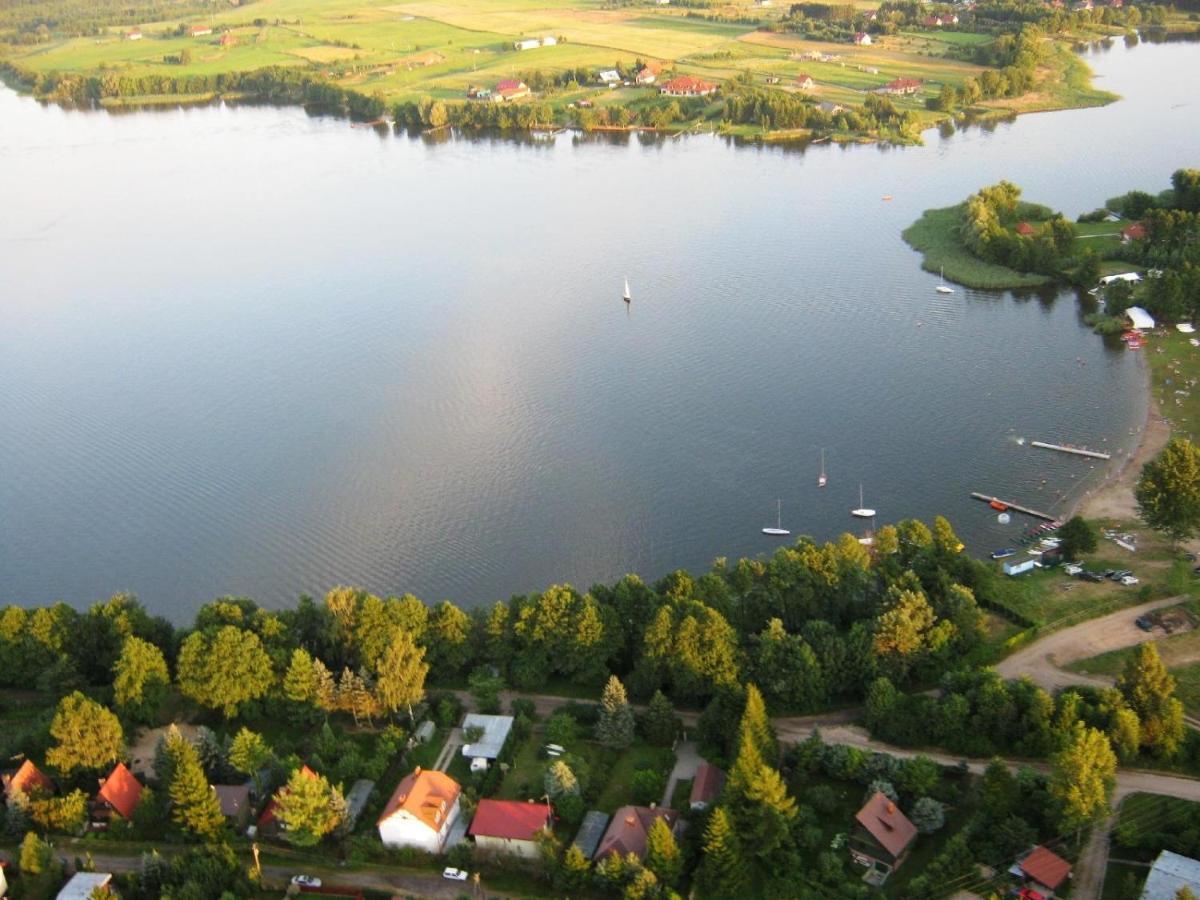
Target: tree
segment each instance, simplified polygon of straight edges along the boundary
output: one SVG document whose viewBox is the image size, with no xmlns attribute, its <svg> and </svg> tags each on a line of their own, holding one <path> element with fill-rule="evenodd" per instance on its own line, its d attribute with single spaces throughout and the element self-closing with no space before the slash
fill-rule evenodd
<svg viewBox="0 0 1200 900">
<path fill-rule="evenodd" d="M 33 832 L 27 832 L 21 844 L 19 865 L 22 875 L 38 875 L 49 870 L 53 865 L 53 849 L 47 842 L 42 840 Z"/>
<path fill-rule="evenodd" d="M 560 711 L 552 714 L 545 724 L 544 735 L 546 742 L 556 744 L 566 748 L 571 747 L 579 738 L 579 723 L 573 716 L 566 712 Z"/>
<path fill-rule="evenodd" d="M 1182 704 L 1174 697 L 1175 681 L 1162 662 L 1154 641 L 1140 644 L 1126 663 L 1125 668 L 1117 683 L 1117 687 L 1140 722 L 1140 747 L 1161 756 L 1170 757 L 1178 751 L 1182 743 L 1185 729 Z"/>
<path fill-rule="evenodd" d="M 559 889 L 572 894 L 587 886 L 591 864 L 586 856 L 576 843 L 572 843 L 562 857 L 559 875 L 556 885 Z"/>
<path fill-rule="evenodd" d="M 889 664 L 897 675 L 904 676 L 926 647 L 928 635 L 933 628 L 935 620 L 934 612 L 923 592 L 916 590 L 901 590 L 891 601 L 889 605 L 876 620 L 873 648 L 881 660 Z"/>
<path fill-rule="evenodd" d="M 179 64 L 182 65 L 187 65 L 191 63 L 192 59 L 191 49 L 185 48 L 180 51 L 178 56 Z"/>
<path fill-rule="evenodd" d="M 1141 729 L 1140 722 L 1136 713 L 1127 707 L 1123 706 L 1112 713 L 1107 733 L 1114 750 L 1122 762 L 1127 763 L 1132 762 L 1138 755 L 1141 743 Z"/>
<path fill-rule="evenodd" d="M 414 720 L 413 707 L 425 697 L 424 683 L 430 667 L 425 660 L 425 649 L 416 645 L 407 630 L 397 627 L 378 664 L 376 687 L 376 694 L 382 707 L 392 715 L 401 708 L 406 708 L 410 722 Z"/>
<path fill-rule="evenodd" d="M 1069 743 L 1053 759 L 1049 788 L 1050 794 L 1059 804 L 1061 825 L 1064 831 L 1073 830 L 1077 831 L 1109 813 L 1111 792 L 1115 783 L 1117 760 L 1104 733 L 1076 721 Z"/>
<path fill-rule="evenodd" d="M 725 807 L 717 807 L 712 813 L 704 834 L 703 857 L 697 876 L 697 886 L 702 897 L 729 898 L 741 896 L 747 884 L 747 873 L 737 836 Z"/>
<path fill-rule="evenodd" d="M 232 741 L 229 752 L 229 762 L 236 771 L 253 779 L 256 789 L 261 789 L 259 773 L 272 760 L 273 754 L 264 737 L 242 726 Z"/>
<path fill-rule="evenodd" d="M 552 798 L 557 798 L 567 795 L 578 795 L 580 791 L 579 781 L 565 760 L 557 759 L 547 768 L 544 778 L 544 785 L 546 793 Z"/>
<path fill-rule="evenodd" d="M 500 694 L 505 685 L 503 679 L 493 675 L 487 667 L 480 667 L 471 673 L 468 679 L 468 686 L 477 710 L 485 714 L 495 714 L 500 712 Z"/>
<path fill-rule="evenodd" d="M 123 729 L 115 714 L 77 691 L 60 700 L 49 733 L 59 742 L 46 753 L 47 762 L 67 776 L 77 770 L 97 770 L 105 768 L 118 761 L 124 755 L 125 745 Z"/>
<path fill-rule="evenodd" d="M 746 688 L 746 701 L 740 725 L 740 732 L 743 736 L 748 735 L 764 759 L 772 762 L 778 759 L 778 747 L 773 727 L 771 723 L 761 693 L 755 684 L 748 684 Z"/>
<path fill-rule="evenodd" d="M 295 846 L 304 847 L 314 846 L 343 822 L 346 814 L 346 805 L 340 790 L 330 785 L 325 777 L 303 768 L 293 772 L 286 786 L 276 793 L 277 816 L 283 826 L 287 841 Z"/>
<path fill-rule="evenodd" d="M 203 706 L 222 712 L 226 719 L 234 718 L 245 705 L 265 695 L 272 685 L 274 678 L 271 660 L 257 634 L 228 624 L 211 635 L 197 631 L 188 636 L 181 646 L 178 663 L 178 683 L 183 694 Z"/>
<path fill-rule="evenodd" d="M 667 697 L 660 690 L 656 690 L 649 703 L 643 719 L 643 730 L 648 741 L 656 746 L 671 746 L 679 732 L 680 721 Z"/>
<path fill-rule="evenodd" d="M 651 769 L 641 769 L 634 773 L 630 782 L 631 794 L 635 804 L 646 806 L 658 804 L 662 797 L 666 784 L 666 780 L 662 774 Z"/>
<path fill-rule="evenodd" d="M 442 602 L 435 609 L 429 624 L 426 636 L 429 662 L 432 668 L 439 673 L 454 674 L 461 672 L 470 657 L 471 620 L 467 614 L 449 602 Z"/>
<path fill-rule="evenodd" d="M 908 817 L 921 833 L 929 834 L 939 830 L 944 824 L 945 819 L 944 812 L 944 805 L 930 797 L 921 797 L 913 806 Z"/>
<path fill-rule="evenodd" d="M 296 704 L 309 705 L 316 705 L 318 692 L 317 672 L 312 655 L 302 648 L 295 648 L 292 653 L 289 666 L 283 680 L 283 692 L 286 699 Z"/>
<path fill-rule="evenodd" d="M 221 832 L 224 822 L 218 797 L 207 780 L 196 748 L 176 731 L 168 735 L 164 748 L 171 761 L 171 776 L 169 786 L 173 821 L 186 832 L 208 842 L 214 841 Z"/>
<path fill-rule="evenodd" d="M 1059 529 L 1058 536 L 1061 541 L 1060 549 L 1064 558 L 1071 561 L 1078 560 L 1083 554 L 1094 552 L 1097 547 L 1097 535 L 1095 530 L 1086 520 L 1079 516 L 1073 516 Z"/>
<path fill-rule="evenodd" d="M 681 851 L 669 826 L 663 818 L 659 817 L 655 819 L 647 834 L 647 849 L 645 865 L 656 877 L 660 883 L 670 887 L 676 886 L 682 874 L 683 858 Z"/>
<path fill-rule="evenodd" d="M 624 686 L 616 676 L 611 675 L 602 693 L 600 714 L 596 729 L 597 740 L 608 748 L 621 749 L 628 747 L 633 742 L 635 723 L 633 711 L 629 703 Z"/>
<path fill-rule="evenodd" d="M 1160 454 L 1144 466 L 1135 494 L 1141 516 L 1150 527 L 1163 532 L 1176 542 L 1192 537 L 1200 530 L 1200 450 L 1189 440 L 1175 436 Z"/>
<path fill-rule="evenodd" d="M 114 667 L 114 703 L 120 711 L 138 721 L 148 721 L 165 697 L 170 681 L 166 662 L 160 649 L 155 645 L 134 636 L 129 636 L 125 640 L 119 657 Z"/>
<path fill-rule="evenodd" d="M 82 791 L 77 789 L 61 797 L 36 797 L 29 802 L 29 814 L 33 821 L 44 830 L 79 835 L 82 831 L 87 819 L 88 807 L 88 796 Z"/>
</svg>

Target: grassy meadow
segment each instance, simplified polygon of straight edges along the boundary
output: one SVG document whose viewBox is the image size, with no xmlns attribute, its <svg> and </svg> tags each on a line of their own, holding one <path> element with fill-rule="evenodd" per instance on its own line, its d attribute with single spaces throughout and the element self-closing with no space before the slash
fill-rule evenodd
<svg viewBox="0 0 1200 900">
<path fill-rule="evenodd" d="M 924 254 L 921 268 L 933 272 L 944 271 L 947 279 L 967 287 L 997 290 L 1047 285 L 1053 280 L 1047 276 L 1021 272 L 982 260 L 972 254 L 962 242 L 959 231 L 962 209 L 961 205 L 925 211 L 917 221 L 902 233 L 904 240 L 916 250 Z"/>
</svg>

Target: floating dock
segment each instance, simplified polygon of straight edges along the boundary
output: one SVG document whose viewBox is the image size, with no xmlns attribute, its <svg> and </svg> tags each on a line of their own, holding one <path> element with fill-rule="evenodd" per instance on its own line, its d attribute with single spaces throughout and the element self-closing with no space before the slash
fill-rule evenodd
<svg viewBox="0 0 1200 900">
<path fill-rule="evenodd" d="M 988 503 L 995 501 L 1002 503 L 1007 509 L 1050 522 L 1057 521 L 1055 516 L 998 498 L 993 495 L 988 495 L 977 492 L 971 492 L 971 497 L 978 500 Z"/>
<path fill-rule="evenodd" d="M 1111 459 L 1111 454 L 1063 445 L 1034 440 L 1030 442 L 1030 446 L 1046 449 L 1092 458 L 1106 460 Z"/>
</svg>

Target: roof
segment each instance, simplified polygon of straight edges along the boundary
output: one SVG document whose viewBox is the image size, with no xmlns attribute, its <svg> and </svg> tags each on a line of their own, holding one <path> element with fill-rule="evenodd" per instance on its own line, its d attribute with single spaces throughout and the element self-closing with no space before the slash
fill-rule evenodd
<svg viewBox="0 0 1200 900">
<path fill-rule="evenodd" d="M 471 836 L 485 836 L 524 841 L 532 841 L 538 833 L 546 828 L 552 811 L 548 804 L 520 801 L 481 799 L 468 832 Z"/>
<path fill-rule="evenodd" d="M 1071 871 L 1071 864 L 1043 846 L 1037 846 L 1019 865 L 1023 872 L 1032 879 L 1052 890 L 1056 890 L 1069 875 Z"/>
<path fill-rule="evenodd" d="M 504 79 L 497 83 L 496 92 L 507 91 L 514 91 L 528 89 L 524 82 L 513 79 Z"/>
<path fill-rule="evenodd" d="M 287 794 L 287 787 L 283 786 L 276 794 L 272 796 L 258 819 L 258 825 L 262 827 L 274 822 L 278 806 L 277 797 Z M 315 772 L 306 765 L 303 765 L 299 771 L 304 778 L 315 779 L 319 777 Z"/>
<path fill-rule="evenodd" d="M 79 872 L 72 876 L 57 895 L 57 900 L 89 900 L 95 889 L 109 886 L 114 876 L 108 873 L 86 872 Z"/>
<path fill-rule="evenodd" d="M 441 772 L 425 770 L 418 768 L 402 779 L 378 819 L 378 824 L 382 824 L 400 811 L 405 811 L 435 831 L 439 831 L 445 821 L 446 814 L 458 799 L 461 792 L 459 784 L 453 779 Z"/>
<path fill-rule="evenodd" d="M 1017 224 L 1015 230 L 1017 234 L 1024 235 L 1033 235 L 1035 232 L 1035 228 L 1029 223 L 1024 221 Z"/>
<path fill-rule="evenodd" d="M 922 83 L 920 80 L 911 78 L 899 77 L 884 86 L 887 89 L 895 90 L 916 89 L 921 87 Z"/>
<path fill-rule="evenodd" d="M 240 785 L 214 785 L 213 788 L 219 799 L 222 814 L 227 817 L 237 817 L 250 808 L 250 784 L 244 784 Z"/>
<path fill-rule="evenodd" d="M 584 854 L 589 859 L 593 858 L 603 836 L 609 821 L 609 817 L 606 813 L 595 810 L 586 812 L 573 842 Z"/>
<path fill-rule="evenodd" d="M 856 815 L 856 821 L 894 858 L 899 858 L 916 837 L 917 829 L 888 797 L 877 791 Z"/>
<path fill-rule="evenodd" d="M 680 76 L 663 83 L 663 89 L 676 92 L 689 91 L 697 92 L 702 91 L 711 91 L 716 89 L 716 84 L 691 76 Z"/>
<path fill-rule="evenodd" d="M 4 776 L 3 783 L 6 794 L 17 791 L 27 795 L 36 791 L 52 792 L 54 788 L 53 782 L 37 768 L 31 760 L 26 759 L 18 769 L 10 776 Z"/>
<path fill-rule="evenodd" d="M 469 728 L 482 728 L 485 734 L 476 742 L 463 745 L 462 756 L 476 758 L 497 759 L 513 726 L 514 720 L 513 716 L 489 715 L 470 713 L 465 716 L 461 727 L 464 733 Z"/>
<path fill-rule="evenodd" d="M 694 778 L 689 801 L 692 806 L 698 803 L 707 803 L 719 794 L 725 783 L 726 775 L 722 770 L 706 761 L 702 760 L 699 765 Z"/>
<path fill-rule="evenodd" d="M 812 77 L 806 73 L 801 73 L 796 76 L 796 83 L 803 83 L 807 81 L 813 81 Z"/>
<path fill-rule="evenodd" d="M 1155 860 L 1143 886 L 1140 900 L 1174 900 L 1179 890 L 1185 886 L 1200 896 L 1200 861 L 1164 849 Z"/>
<path fill-rule="evenodd" d="M 678 820 L 678 813 L 673 809 L 633 806 L 625 806 L 616 810 L 595 854 L 596 859 L 617 852 L 623 857 L 632 852 L 640 859 L 644 858 L 647 848 L 647 834 L 656 819 L 663 818 L 672 829 Z"/>
<path fill-rule="evenodd" d="M 1151 315 L 1143 308 L 1135 306 L 1131 306 L 1126 311 L 1126 315 L 1135 329 L 1152 329 L 1155 325 L 1155 321 Z"/>
<path fill-rule="evenodd" d="M 102 780 L 98 798 L 103 800 L 125 819 L 131 819 L 140 801 L 143 787 L 123 763 L 118 763 L 107 778 Z"/>
<path fill-rule="evenodd" d="M 365 808 L 375 788 L 375 782 L 367 779 L 357 779 L 345 797 L 347 808 L 347 821 L 352 829 Z"/>
<path fill-rule="evenodd" d="M 1141 222 L 1135 222 L 1122 229 L 1121 234 L 1123 238 L 1127 238 L 1131 240 L 1137 240 L 1144 239 L 1146 235 L 1146 230 L 1145 225 Z"/>
</svg>

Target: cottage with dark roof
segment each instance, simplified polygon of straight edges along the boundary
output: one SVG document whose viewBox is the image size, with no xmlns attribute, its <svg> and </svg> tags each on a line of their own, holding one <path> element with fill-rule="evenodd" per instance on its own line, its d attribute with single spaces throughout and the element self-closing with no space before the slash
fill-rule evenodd
<svg viewBox="0 0 1200 900">
<path fill-rule="evenodd" d="M 647 851 L 647 839 L 649 830 L 656 820 L 662 818 L 673 832 L 679 823 L 679 815 L 675 810 L 653 807 L 625 806 L 616 810 L 595 854 L 595 859 L 600 860 L 614 853 L 624 857 L 632 853 L 640 859 L 644 859 Z"/>
<path fill-rule="evenodd" d="M 708 808 L 711 802 L 719 795 L 725 784 L 726 776 L 723 771 L 705 760 L 701 760 L 694 777 L 689 800 L 690 809 L 694 811 L 702 811 Z"/>
</svg>

